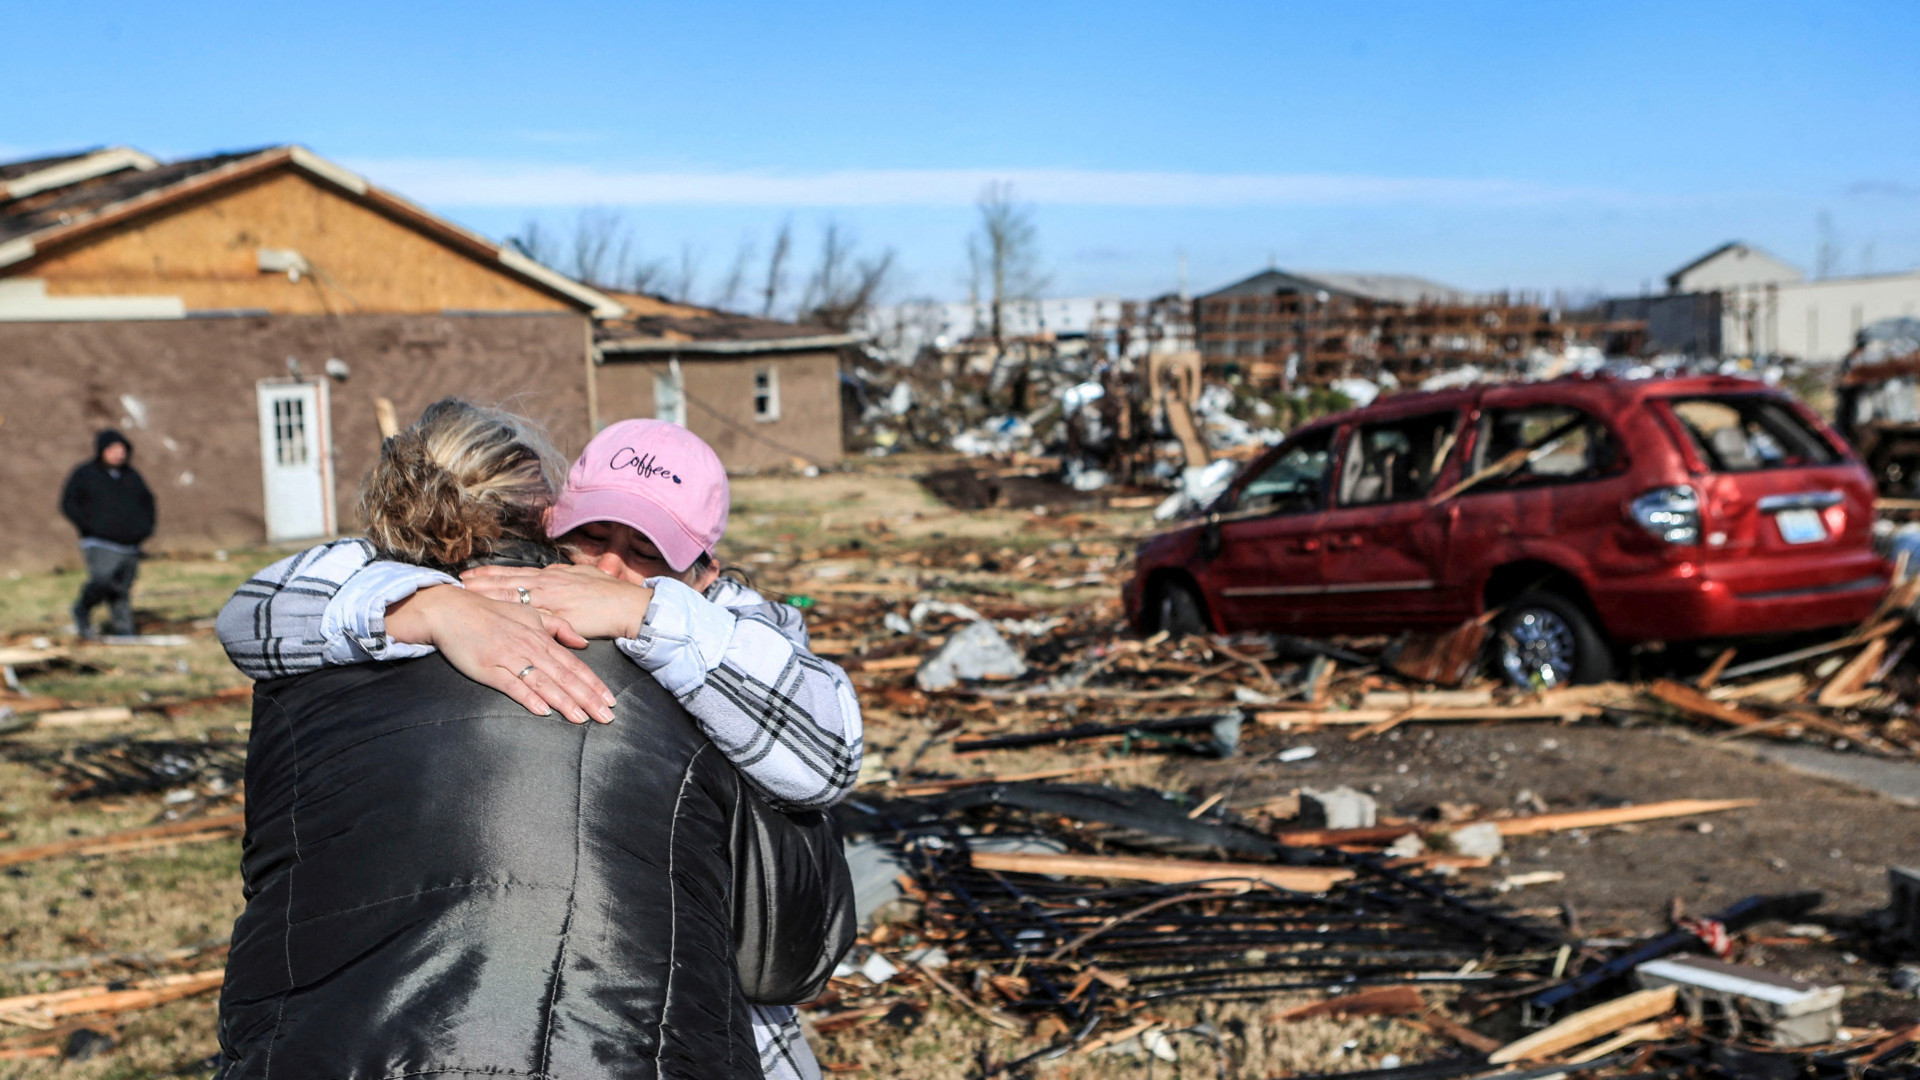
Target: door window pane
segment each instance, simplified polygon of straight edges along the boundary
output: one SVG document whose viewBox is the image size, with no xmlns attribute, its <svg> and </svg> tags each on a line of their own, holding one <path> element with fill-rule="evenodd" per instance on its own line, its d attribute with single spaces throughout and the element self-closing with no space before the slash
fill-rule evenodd
<svg viewBox="0 0 1920 1080">
<path fill-rule="evenodd" d="M 1785 404 L 1769 398 L 1753 394 L 1674 400 L 1670 408 L 1687 431 L 1703 461 L 1715 472 L 1739 472 L 1832 464 L 1839 459 L 1832 447 Z"/>
<path fill-rule="evenodd" d="M 1428 494 L 1456 439 L 1457 413 L 1444 412 L 1361 426 L 1354 433 L 1343 465 L 1339 503 L 1344 506 L 1374 505 L 1422 498 Z"/>
<path fill-rule="evenodd" d="M 1320 507 L 1330 465 L 1332 430 L 1327 430 L 1305 437 L 1286 449 L 1242 489 L 1236 507 L 1240 511 L 1283 514 L 1309 512 Z"/>
<path fill-rule="evenodd" d="M 304 401 L 297 398 L 280 398 L 273 401 L 275 455 L 277 463 L 282 466 L 304 466 L 309 461 L 309 455 L 305 419 Z"/>
<path fill-rule="evenodd" d="M 1489 410 L 1483 419 L 1473 465 L 1475 472 L 1517 455 L 1522 450 L 1530 451 L 1507 472 L 1482 481 L 1473 490 L 1477 491 L 1574 482 L 1598 478 L 1616 472 L 1622 460 L 1608 427 L 1584 411 L 1566 405 L 1541 405 L 1521 408 Z"/>
</svg>

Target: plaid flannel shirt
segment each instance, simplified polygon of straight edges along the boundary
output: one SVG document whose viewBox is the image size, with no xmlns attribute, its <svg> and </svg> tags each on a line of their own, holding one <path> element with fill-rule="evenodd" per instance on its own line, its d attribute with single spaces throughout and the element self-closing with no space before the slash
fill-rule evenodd
<svg viewBox="0 0 1920 1080">
<path fill-rule="evenodd" d="M 654 578 L 647 583 L 656 590 L 638 636 L 615 643 L 674 695 L 747 779 L 782 807 L 828 807 L 847 795 L 857 780 L 863 751 L 861 718 L 856 696 L 843 670 L 811 654 L 802 613 L 787 604 L 772 603 L 738 582 L 723 577 L 702 595 L 674 579 Z M 311 548 L 262 570 L 238 589 L 217 618 L 217 631 L 232 662 L 253 679 L 270 679 L 316 671 L 328 665 L 409 658 L 433 652 L 432 647 L 395 642 L 384 631 L 386 608 L 425 586 L 459 582 L 436 571 L 378 559 L 364 539 L 345 539 Z M 754 1006 L 754 1029 L 767 1080 L 818 1080 L 820 1071 L 791 1007 Z"/>
</svg>

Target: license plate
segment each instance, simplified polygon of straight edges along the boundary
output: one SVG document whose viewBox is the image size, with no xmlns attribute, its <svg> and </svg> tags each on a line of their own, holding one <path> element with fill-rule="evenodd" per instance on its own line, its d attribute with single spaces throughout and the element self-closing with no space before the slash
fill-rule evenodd
<svg viewBox="0 0 1920 1080">
<path fill-rule="evenodd" d="M 1828 534 L 1824 521 L 1816 509 L 1792 509 L 1779 511 L 1774 517 L 1786 544 L 1806 544 L 1827 540 Z"/>
</svg>

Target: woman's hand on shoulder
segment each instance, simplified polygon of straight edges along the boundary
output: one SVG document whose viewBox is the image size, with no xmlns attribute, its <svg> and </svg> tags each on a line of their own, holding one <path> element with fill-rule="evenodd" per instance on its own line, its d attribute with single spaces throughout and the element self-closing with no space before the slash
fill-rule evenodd
<svg viewBox="0 0 1920 1080">
<path fill-rule="evenodd" d="M 562 564 L 539 569 L 490 566 L 472 569 L 461 576 L 468 590 L 493 600 L 535 608 L 557 616 L 587 638 L 632 638 L 638 635 L 653 594 L 652 588 L 621 580 L 592 567 Z"/>
<path fill-rule="evenodd" d="M 566 620 L 526 605 L 499 602 L 467 589 L 445 585 L 423 589 L 387 610 L 387 632 L 394 640 L 434 646 L 461 673 L 508 696 L 536 715 L 549 715 L 554 709 L 573 722 L 612 721 L 614 699 L 602 680 L 568 649 L 586 647 L 586 641 Z"/>
</svg>

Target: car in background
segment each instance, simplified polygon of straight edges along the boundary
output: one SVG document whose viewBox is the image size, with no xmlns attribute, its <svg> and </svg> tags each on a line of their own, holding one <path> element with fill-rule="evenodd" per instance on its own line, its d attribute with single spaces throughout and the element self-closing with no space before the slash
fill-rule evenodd
<svg viewBox="0 0 1920 1080">
<path fill-rule="evenodd" d="M 1890 585 L 1891 568 L 1872 548 L 1874 478 L 1833 430 L 1791 397 L 1756 381 L 1715 376 L 1649 380 L 1584 377 L 1400 395 L 1305 426 L 1249 464 L 1201 517 L 1143 542 L 1122 598 L 1134 628 L 1182 633 L 1258 631 L 1361 635 L 1447 629 L 1495 611 L 1495 668 L 1518 685 L 1540 687 L 1606 679 L 1627 646 L 1777 634 L 1857 623 L 1872 613 Z"/>
</svg>

